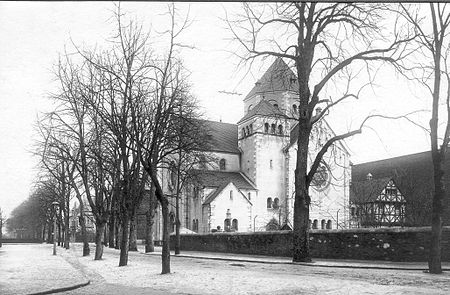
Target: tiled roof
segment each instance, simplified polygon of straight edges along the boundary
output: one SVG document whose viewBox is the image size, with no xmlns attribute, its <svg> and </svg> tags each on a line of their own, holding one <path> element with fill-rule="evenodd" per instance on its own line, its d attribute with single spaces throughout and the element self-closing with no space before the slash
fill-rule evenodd
<svg viewBox="0 0 450 295">
<path fill-rule="evenodd" d="M 222 184 L 221 186 L 213 191 L 206 197 L 204 203 L 203 201 L 203 205 L 206 205 L 211 203 L 220 193 L 227 185 L 228 184 Z"/>
<path fill-rule="evenodd" d="M 289 67 L 283 60 L 282 58 L 277 58 L 255 85 L 245 98 L 246 99 L 254 95 L 261 93 L 273 92 L 278 91 L 291 91 L 298 92 L 298 82 L 294 73 Z"/>
<path fill-rule="evenodd" d="M 227 186 L 231 181 L 239 189 L 243 189 L 256 190 L 255 186 L 248 180 L 239 172 L 230 172 L 211 170 L 195 170 L 193 173 L 195 174 L 195 178 L 198 183 L 206 187 L 220 187 L 224 185 Z"/>
<path fill-rule="evenodd" d="M 277 116 L 275 117 L 283 116 L 283 114 L 280 109 L 274 106 L 269 102 L 263 99 L 254 107 L 242 118 L 239 120 L 238 124 L 239 124 L 254 116 Z"/>
<path fill-rule="evenodd" d="M 362 202 L 362 203 L 375 201 L 376 199 L 381 193 L 391 179 L 386 177 L 384 178 L 375 179 L 359 181 L 352 182 L 350 189 L 350 201 L 353 202 Z"/>
<path fill-rule="evenodd" d="M 210 149 L 213 151 L 225 152 L 234 153 L 240 153 L 238 146 L 238 128 L 236 124 L 225 123 L 213 121 L 209 121 L 205 120 L 205 124 L 208 131 L 211 136 Z"/>
</svg>

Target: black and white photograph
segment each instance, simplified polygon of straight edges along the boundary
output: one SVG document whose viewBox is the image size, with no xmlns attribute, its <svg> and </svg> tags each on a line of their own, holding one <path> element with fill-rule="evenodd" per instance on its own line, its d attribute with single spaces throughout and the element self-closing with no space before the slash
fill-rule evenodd
<svg viewBox="0 0 450 295">
<path fill-rule="evenodd" d="M 443 2 L 350 2 L 314 1 L 310 2 L 158 1 L 0 1 L 0 294 L 224 294 L 450 294 L 450 4 Z"/>
</svg>

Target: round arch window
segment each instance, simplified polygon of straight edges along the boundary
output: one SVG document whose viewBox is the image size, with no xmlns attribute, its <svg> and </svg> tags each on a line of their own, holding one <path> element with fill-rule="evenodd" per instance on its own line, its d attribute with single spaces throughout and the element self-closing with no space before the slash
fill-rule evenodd
<svg viewBox="0 0 450 295">
<path fill-rule="evenodd" d="M 330 182 L 331 174 L 329 168 L 325 163 L 321 163 L 319 167 L 317 168 L 316 172 L 313 177 L 311 184 L 315 189 L 320 191 L 325 189 L 329 186 Z"/>
</svg>

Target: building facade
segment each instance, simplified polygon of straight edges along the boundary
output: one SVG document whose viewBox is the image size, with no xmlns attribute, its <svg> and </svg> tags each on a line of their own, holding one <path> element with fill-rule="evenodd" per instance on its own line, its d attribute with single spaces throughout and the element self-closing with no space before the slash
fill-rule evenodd
<svg viewBox="0 0 450 295">
<path fill-rule="evenodd" d="M 219 231 L 233 231 L 242 232 L 281 229 L 289 229 L 293 228 L 294 176 L 297 147 L 297 137 L 298 95 L 296 91 L 298 84 L 294 74 L 282 59 L 277 59 L 257 82 L 244 101 L 244 116 L 236 124 L 208 121 L 206 123 L 212 136 L 212 146 L 209 152 L 214 161 L 208 165 L 198 169 L 196 182 L 183 191 L 181 201 L 180 220 L 183 228 L 193 232 L 204 233 Z M 349 181 L 350 177 L 349 153 L 342 143 L 335 143 L 327 152 L 313 180 L 310 191 L 312 203 L 310 208 L 311 228 L 328 229 L 344 228 L 348 226 Z M 311 134 L 309 165 L 326 141 L 335 135 L 324 119 L 315 124 Z M 160 235 L 161 221 L 160 216 L 155 228 L 158 237 Z M 169 171 L 160 173 L 162 180 L 169 179 Z M 167 195 L 172 195 L 169 186 L 165 185 Z"/>
<path fill-rule="evenodd" d="M 431 151 L 420 153 L 353 165 L 352 170 L 352 178 L 350 196 L 350 227 L 387 227 L 410 226 L 431 226 L 432 199 L 434 190 Z M 448 193 L 444 198 L 443 225 L 450 225 L 450 203 Z M 450 161 L 447 154 L 443 166 L 445 171 L 443 181 L 446 188 L 450 187 Z"/>
</svg>

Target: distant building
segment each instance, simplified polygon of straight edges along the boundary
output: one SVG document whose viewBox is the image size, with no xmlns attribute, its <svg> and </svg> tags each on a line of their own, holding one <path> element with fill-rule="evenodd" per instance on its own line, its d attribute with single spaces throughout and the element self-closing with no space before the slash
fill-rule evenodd
<svg viewBox="0 0 450 295">
<path fill-rule="evenodd" d="M 433 166 L 430 152 L 420 153 L 360 164 L 352 166 L 352 178 L 350 194 L 350 226 L 355 227 L 411 226 L 426 226 L 431 224 L 432 201 L 434 188 L 433 181 Z M 445 169 L 444 183 L 448 190 L 450 186 L 450 162 L 447 157 L 444 165 Z M 447 191 L 445 202 L 444 224 L 450 225 L 449 196 Z"/>
<path fill-rule="evenodd" d="M 80 209 L 80 206 L 75 201 L 69 215 L 69 220 L 70 240 L 73 242 L 77 241 L 77 242 L 81 241 Z M 96 231 L 94 217 L 92 213 L 88 204 L 87 199 L 83 200 L 85 205 L 84 208 L 84 218 L 85 222 L 86 230 L 88 234 L 88 241 L 94 241 L 95 229 Z"/>
<path fill-rule="evenodd" d="M 181 218 L 182 227 L 200 233 L 207 233 L 213 231 L 232 231 L 243 232 L 293 228 L 294 176 L 296 160 L 297 141 L 298 93 L 297 78 L 282 59 L 277 59 L 266 72 L 244 99 L 244 116 L 235 124 L 205 121 L 212 134 L 212 147 L 209 152 L 217 161 L 206 167 L 198 167 L 196 183 L 192 183 L 183 193 L 181 201 Z M 313 180 L 310 191 L 312 203 L 310 209 L 311 227 L 316 228 L 331 229 L 347 227 L 348 221 L 349 183 L 350 177 L 349 154 L 343 143 L 339 142 L 330 147 Z M 326 141 L 335 134 L 324 119 L 315 124 L 311 134 L 309 165 L 316 154 Z M 173 195 L 173 189 L 170 185 L 170 171 L 160 173 L 166 195 Z M 156 225 L 156 234 L 160 236 L 161 222 L 160 217 Z M 171 205 L 171 219 L 174 220 L 175 209 Z"/>
</svg>

